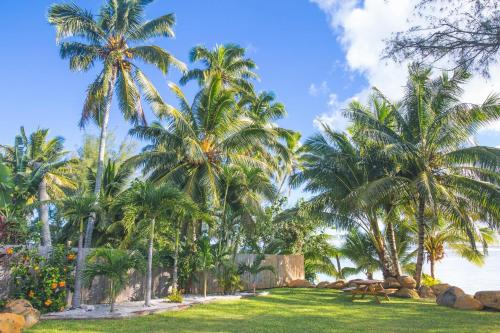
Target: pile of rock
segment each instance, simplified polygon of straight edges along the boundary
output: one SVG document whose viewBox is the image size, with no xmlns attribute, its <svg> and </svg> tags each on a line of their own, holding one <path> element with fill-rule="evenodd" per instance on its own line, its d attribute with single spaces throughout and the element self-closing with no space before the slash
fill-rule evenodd
<svg viewBox="0 0 500 333">
<path fill-rule="evenodd" d="M 4 308 L 3 313 L 0 313 L 0 332 L 18 333 L 22 331 L 22 329 L 31 327 L 37 323 L 40 319 L 40 312 L 32 307 L 32 305 L 26 300 L 21 299 L 9 301 Z"/>
<path fill-rule="evenodd" d="M 474 296 L 466 294 L 462 289 L 454 286 L 450 286 L 447 289 L 437 296 L 436 302 L 440 305 L 463 310 L 473 310 L 477 311 L 487 308 L 491 310 L 500 311 L 500 291 L 478 291 Z"/>
<path fill-rule="evenodd" d="M 336 289 L 342 289 L 346 287 L 348 283 L 346 280 L 338 280 L 334 282 L 325 281 L 321 282 L 316 285 L 316 288 Z"/>
<path fill-rule="evenodd" d="M 390 277 L 384 280 L 383 287 L 388 290 L 392 291 L 391 295 L 398 297 L 405 298 L 410 298 L 417 299 L 421 297 L 420 292 L 416 290 L 416 282 L 413 278 L 409 276 L 404 275 L 397 278 Z"/>
</svg>

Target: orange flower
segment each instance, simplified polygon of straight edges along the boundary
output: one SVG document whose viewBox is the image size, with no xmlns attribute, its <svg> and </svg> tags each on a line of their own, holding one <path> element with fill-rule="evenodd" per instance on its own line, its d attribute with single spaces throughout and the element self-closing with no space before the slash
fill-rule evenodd
<svg viewBox="0 0 500 333">
<path fill-rule="evenodd" d="M 51 289 L 56 289 L 58 285 L 58 284 L 54 282 L 52 283 L 51 284 Z"/>
<path fill-rule="evenodd" d="M 76 257 L 76 255 L 72 253 L 71 253 L 67 255 L 67 259 L 70 261 L 73 261 Z"/>
<path fill-rule="evenodd" d="M 12 255 L 14 253 L 14 249 L 9 247 L 10 248 L 8 248 L 5 250 L 7 255 Z"/>
<path fill-rule="evenodd" d="M 62 288 L 65 287 L 66 283 L 65 285 L 65 281 L 60 281 L 58 285 L 60 285 L 58 286 Z"/>
<path fill-rule="evenodd" d="M 28 297 L 33 298 L 35 296 L 35 292 L 32 290 L 31 289 L 28 293 Z"/>
<path fill-rule="evenodd" d="M 44 302 L 45 306 L 47 306 L 47 307 L 51 305 L 53 302 L 49 299 Z"/>
</svg>

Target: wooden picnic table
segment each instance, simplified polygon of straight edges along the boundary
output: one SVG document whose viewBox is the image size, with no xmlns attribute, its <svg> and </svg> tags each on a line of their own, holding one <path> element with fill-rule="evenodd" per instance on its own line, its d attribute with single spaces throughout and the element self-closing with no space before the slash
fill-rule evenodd
<svg viewBox="0 0 500 333">
<path fill-rule="evenodd" d="M 374 296 L 376 302 L 379 304 L 381 303 L 378 296 L 382 296 L 389 301 L 388 293 L 392 292 L 383 288 L 383 281 L 379 280 L 372 280 L 366 279 L 368 280 L 360 280 L 352 281 L 358 286 L 356 287 L 346 288 L 342 290 L 351 293 L 352 297 L 352 301 L 354 301 L 356 295 L 361 295 L 362 300 L 366 295 L 370 295 Z"/>
</svg>

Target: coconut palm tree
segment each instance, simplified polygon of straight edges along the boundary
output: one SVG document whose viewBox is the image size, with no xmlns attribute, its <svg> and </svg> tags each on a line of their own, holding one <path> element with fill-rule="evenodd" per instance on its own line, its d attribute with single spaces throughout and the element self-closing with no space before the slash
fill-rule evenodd
<svg viewBox="0 0 500 333">
<path fill-rule="evenodd" d="M 128 281 L 129 277 L 129 271 L 133 269 L 139 271 L 144 271 L 144 259 L 138 251 L 128 251 L 119 249 L 103 248 L 97 248 L 91 252 L 87 258 L 87 263 L 83 272 L 84 281 L 90 286 L 95 277 L 98 276 L 106 277 L 109 281 L 110 313 L 114 312 L 115 308 L 115 302 L 119 292 L 124 288 Z"/>
<path fill-rule="evenodd" d="M 71 179 L 70 170 L 74 161 L 66 158 L 68 153 L 64 150 L 64 139 L 61 137 L 56 137 L 52 139 L 48 139 L 48 129 L 40 129 L 34 132 L 28 137 L 25 132 L 24 127 L 21 127 L 20 132 L 15 141 L 15 146 L 10 147 L 6 146 L 2 146 L 5 153 L 5 160 L 12 166 L 16 173 L 25 175 L 24 179 L 29 182 L 28 191 L 33 193 L 33 197 L 37 198 L 39 202 L 38 207 L 38 213 L 41 224 L 41 245 L 48 247 L 52 247 L 52 242 L 49 224 L 49 204 L 47 203 L 51 198 L 57 200 L 65 196 L 65 191 L 70 190 L 75 188 L 75 180 Z"/>
<path fill-rule="evenodd" d="M 307 209 L 321 214 L 326 221 L 342 230 L 350 230 L 354 228 L 360 228 L 371 237 L 378 257 L 378 261 L 384 277 L 395 275 L 391 269 L 390 261 L 382 229 L 379 223 L 379 217 L 382 212 L 379 201 L 367 206 L 361 196 L 370 182 L 379 178 L 385 169 L 377 167 L 383 163 L 373 151 L 363 149 L 362 142 L 356 142 L 354 137 L 350 138 L 345 134 L 333 131 L 328 126 L 324 126 L 323 133 L 315 135 L 307 140 L 301 150 L 301 168 L 291 178 L 291 186 L 298 186 L 305 183 L 305 190 L 315 194 L 307 203 Z"/>
<path fill-rule="evenodd" d="M 60 43 L 60 54 L 63 59 L 69 59 L 70 69 L 77 71 L 88 71 L 98 62 L 102 64 L 102 69 L 95 80 L 89 85 L 80 123 L 82 127 L 92 118 L 101 129 L 94 196 L 99 197 L 104 167 L 105 148 L 112 99 L 115 94 L 118 99 L 118 106 L 124 118 L 134 124 L 142 124 L 146 122 L 142 106 L 141 94 L 146 101 L 154 106 L 162 101 L 158 91 L 136 63 L 140 61 L 153 65 L 166 75 L 171 64 L 183 71 L 187 70 L 185 65 L 159 46 L 144 44 L 145 41 L 158 37 L 173 37 L 174 33 L 172 28 L 175 22 L 174 14 L 167 14 L 147 22 L 144 17 L 144 10 L 151 0 L 107 0 L 101 7 L 98 17 L 72 3 L 52 5 L 49 10 L 48 22 L 56 27 L 56 37 L 58 42 L 65 39 L 71 39 Z M 85 244 L 90 248 L 95 220 L 94 215 L 88 223 Z"/>
<path fill-rule="evenodd" d="M 123 222 L 126 229 L 131 230 L 135 227 L 135 230 L 143 230 L 148 232 L 147 277 L 145 299 L 145 306 L 151 306 L 152 282 L 152 273 L 153 251 L 155 235 L 155 227 L 157 222 L 166 218 L 168 211 L 175 211 L 176 207 L 188 206 L 192 207 L 194 206 L 188 197 L 170 184 L 166 183 L 157 186 L 148 181 L 144 182 L 136 181 L 129 190 L 123 193 L 122 197 L 118 200 L 118 204 L 124 206 L 124 215 Z M 140 227 L 136 226 L 136 220 L 139 220 Z"/>
<path fill-rule="evenodd" d="M 446 72 L 433 80 L 430 69 L 414 63 L 409 69 L 409 78 L 405 91 L 405 96 L 401 102 L 393 103 L 381 93 L 376 91 L 379 96 L 389 104 L 397 127 L 387 126 L 366 110 L 359 108 L 351 108 L 346 111 L 346 116 L 363 126 L 362 133 L 385 146 L 383 152 L 401 164 L 398 174 L 383 176 L 364 191 L 364 201 L 379 200 L 381 196 L 399 196 L 412 203 L 415 208 L 418 231 L 416 274 L 415 279 L 420 284 L 424 256 L 426 227 L 425 210 L 429 208 L 442 213 L 452 226 L 462 230 L 469 236 L 472 248 L 475 248 L 474 235 L 474 219 L 471 215 L 478 214 L 496 228 L 500 219 L 499 161 L 500 149 L 490 147 L 471 145 L 468 140 L 482 127 L 500 118 L 500 97 L 492 94 L 480 105 L 460 102 L 461 86 L 471 76 L 463 70 L 456 70 L 451 77 Z"/>
<path fill-rule="evenodd" d="M 368 279 L 373 279 L 373 273 L 379 269 L 380 265 L 376 248 L 375 247 L 370 235 L 363 231 L 357 228 L 353 228 L 347 235 L 344 243 L 341 248 L 341 251 L 345 258 L 349 259 L 356 267 L 349 272 L 353 273 L 362 272 L 366 275 Z"/>
<path fill-rule="evenodd" d="M 211 50 L 203 46 L 197 46 L 192 49 L 190 53 L 190 62 L 201 62 L 205 67 L 201 69 L 193 69 L 188 71 L 180 80 L 181 86 L 192 80 L 196 80 L 200 87 L 208 85 L 212 79 L 221 80 L 224 86 L 239 91 L 244 90 L 251 91 L 253 88 L 249 80 L 259 78 L 252 70 L 256 69 L 256 64 L 250 59 L 245 57 L 245 49 L 235 44 L 227 44 L 223 45 L 217 45 Z"/>
<path fill-rule="evenodd" d="M 144 172 L 155 182 L 171 181 L 177 184 L 197 202 L 201 202 L 209 207 L 219 207 L 222 190 L 222 165 L 238 164 L 260 169 L 271 174 L 277 165 L 269 150 L 279 150 L 280 143 L 277 139 L 277 133 L 270 127 L 266 127 L 256 123 L 237 110 L 234 96 L 230 91 L 223 89 L 221 80 L 213 80 L 197 94 L 192 105 L 188 103 L 186 97 L 178 87 L 172 84 L 171 88 L 179 100 L 179 108 L 166 105 L 163 109 L 163 114 L 167 121 L 167 127 L 158 122 L 148 126 L 138 126 L 130 131 L 133 136 L 152 142 L 144 148 L 142 153 L 132 159 L 133 162 L 143 167 Z"/>
</svg>

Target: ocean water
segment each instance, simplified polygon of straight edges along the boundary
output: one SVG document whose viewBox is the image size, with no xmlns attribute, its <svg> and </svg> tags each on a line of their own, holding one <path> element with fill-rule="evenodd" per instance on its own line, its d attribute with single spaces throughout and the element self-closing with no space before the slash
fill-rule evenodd
<svg viewBox="0 0 500 333">
<path fill-rule="evenodd" d="M 446 251 L 446 255 L 444 259 L 436 264 L 435 269 L 436 277 L 444 283 L 448 283 L 459 287 L 469 294 L 473 294 L 477 291 L 484 290 L 500 290 L 500 246 L 497 246 L 488 248 L 488 255 L 483 266 L 477 266 L 460 257 L 456 253 L 449 249 Z M 318 281 L 329 281 L 334 280 L 331 276 L 320 275 Z M 424 268 L 424 273 L 430 274 L 430 269 L 426 262 Z M 377 279 L 382 279 L 381 272 L 376 272 L 373 277 Z M 365 275 L 362 274 L 350 277 L 347 279 L 361 278 L 365 278 Z M 343 261 L 342 265 L 351 266 L 349 262 Z"/>
</svg>

